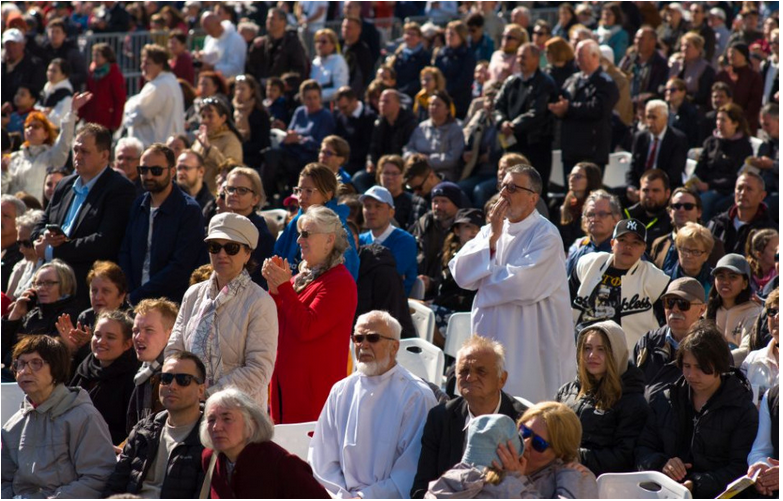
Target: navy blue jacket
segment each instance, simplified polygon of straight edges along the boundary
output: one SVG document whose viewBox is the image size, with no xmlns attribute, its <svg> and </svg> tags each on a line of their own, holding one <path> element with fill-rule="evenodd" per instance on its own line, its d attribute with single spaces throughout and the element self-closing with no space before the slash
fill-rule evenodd
<svg viewBox="0 0 783 501">
<path fill-rule="evenodd" d="M 149 281 L 142 285 L 141 281 L 143 264 L 147 248 L 147 242 L 151 195 L 147 193 L 135 200 L 130 212 L 130 217 L 119 255 L 119 264 L 127 277 L 130 303 L 135 305 L 143 299 L 164 297 L 179 303 L 188 287 L 191 272 L 200 265 L 206 263 L 204 224 L 200 206 L 194 199 L 184 193 L 177 185 L 173 184 L 171 193 L 158 209 L 154 221 L 150 260 Z"/>
<path fill-rule="evenodd" d="M 473 75 L 476 64 L 475 53 L 468 48 L 467 43 L 455 49 L 447 46 L 442 48 L 435 57 L 435 65 L 444 75 L 446 82 L 446 89 L 449 95 L 453 100 L 456 111 L 456 118 L 464 119 L 472 98 L 472 91 Z"/>
</svg>

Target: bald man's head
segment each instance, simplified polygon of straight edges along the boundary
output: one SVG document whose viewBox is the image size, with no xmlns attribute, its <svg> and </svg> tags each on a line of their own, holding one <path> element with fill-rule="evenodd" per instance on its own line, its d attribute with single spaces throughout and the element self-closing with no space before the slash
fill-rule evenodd
<svg viewBox="0 0 783 501">
<path fill-rule="evenodd" d="M 210 36 L 214 38 L 219 37 L 222 33 L 223 29 L 221 25 L 221 21 L 219 17 L 212 12 L 205 12 L 201 18 L 201 25 L 204 31 Z"/>
</svg>

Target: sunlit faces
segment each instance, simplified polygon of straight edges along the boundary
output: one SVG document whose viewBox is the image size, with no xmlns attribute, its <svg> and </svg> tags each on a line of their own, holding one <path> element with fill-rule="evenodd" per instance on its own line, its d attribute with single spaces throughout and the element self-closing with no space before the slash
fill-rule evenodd
<svg viewBox="0 0 783 501">
<path fill-rule="evenodd" d="M 668 302 L 667 299 L 678 299 L 677 296 L 663 296 L 664 309 L 667 325 L 678 339 L 685 335 L 690 327 L 699 319 L 706 309 L 706 305 L 702 303 L 688 302 L 691 306 L 684 311 L 679 305 L 685 300 Z"/>
<path fill-rule="evenodd" d="M 515 185 L 517 187 L 512 194 L 511 190 L 506 188 L 500 191 L 500 195 L 509 202 L 509 207 L 505 217 L 511 222 L 518 222 L 526 217 L 534 210 L 539 197 L 532 189 L 530 185 L 530 180 L 526 174 L 516 173 L 506 173 L 502 183 L 503 186 Z"/>
<path fill-rule="evenodd" d="M 677 192 L 671 199 L 669 207 L 669 212 L 673 225 L 678 229 L 682 227 L 688 222 L 692 222 L 697 223 L 700 218 L 702 213 L 697 204 L 696 199 L 692 194 L 683 192 Z"/>
<path fill-rule="evenodd" d="M 163 351 L 167 343 L 172 329 L 165 326 L 163 317 L 159 311 L 152 309 L 143 314 L 137 314 L 134 319 L 133 332 L 133 345 L 137 355 L 138 360 L 142 362 L 154 362 Z"/>
<path fill-rule="evenodd" d="M 727 113 L 722 111 L 718 112 L 716 120 L 716 127 L 720 133 L 722 138 L 729 138 L 733 136 L 736 132 L 739 126 L 738 122 L 732 120 Z"/>
<path fill-rule="evenodd" d="M 321 92 L 316 89 L 304 91 L 304 96 L 302 101 L 306 108 L 308 113 L 312 114 L 320 110 L 322 106 L 321 96 Z"/>
<path fill-rule="evenodd" d="M 39 269 L 35 276 L 32 285 L 36 292 L 38 303 L 43 304 L 51 304 L 61 299 L 61 286 L 58 274 L 54 267 Z"/>
<path fill-rule="evenodd" d="M 118 286 L 108 278 L 104 276 L 99 275 L 93 277 L 89 285 L 91 306 L 96 314 L 98 314 L 105 310 L 109 311 L 118 309 L 125 300 L 125 293 L 121 292 Z"/>
<path fill-rule="evenodd" d="M 505 384 L 507 377 L 507 372 L 498 375 L 497 356 L 493 350 L 487 349 L 473 348 L 459 354 L 456 370 L 458 393 L 469 402 L 480 399 L 490 399 L 498 395 Z"/>
<path fill-rule="evenodd" d="M 525 443 L 525 450 L 523 456 L 528 460 L 523 474 L 529 475 L 539 470 L 550 463 L 555 459 L 555 454 L 552 447 L 548 447 L 542 452 L 536 451 L 532 445 L 536 435 L 549 443 L 549 436 L 546 422 L 541 416 L 537 416 L 532 419 L 527 421 L 523 424 L 532 431 L 534 435 L 524 439 Z"/>
<path fill-rule="evenodd" d="M 219 89 L 215 82 L 211 77 L 207 76 L 201 76 L 198 81 L 197 88 L 199 95 L 202 99 L 216 95 Z"/>
<path fill-rule="evenodd" d="M 95 138 L 92 134 L 86 133 L 82 133 L 78 135 L 73 144 L 73 162 L 75 171 L 82 177 L 91 178 L 99 173 L 102 169 L 108 165 L 109 155 L 109 150 L 99 151 L 96 144 Z"/>
<path fill-rule="evenodd" d="M 37 352 L 21 354 L 15 362 L 16 366 L 16 377 L 17 383 L 24 393 L 30 397 L 33 402 L 40 403 L 40 399 L 36 396 L 52 392 L 54 381 L 49 364 L 45 362 Z M 41 364 L 41 368 L 33 371 L 32 364 Z M 23 365 L 23 369 L 18 369 Z"/>
<path fill-rule="evenodd" d="M 435 220 L 440 222 L 447 221 L 455 217 L 459 209 L 450 199 L 444 196 L 434 196 L 432 199 L 432 209 Z"/>
<path fill-rule="evenodd" d="M 588 182 L 585 169 L 579 166 L 574 166 L 568 177 L 568 187 L 569 191 L 576 193 L 584 193 L 587 189 Z"/>
<path fill-rule="evenodd" d="M 19 111 L 28 110 L 32 108 L 35 104 L 36 100 L 30 92 L 28 87 L 20 86 L 14 96 L 14 104 Z"/>
<path fill-rule="evenodd" d="M 733 306 L 735 298 L 748 286 L 748 281 L 746 277 L 738 273 L 725 269 L 719 269 L 714 272 L 714 285 L 723 302 L 724 307 L 728 307 Z"/>
<path fill-rule="evenodd" d="M 229 255 L 224 248 L 221 248 L 218 253 L 214 254 L 210 253 L 209 255 L 211 263 L 215 272 L 223 283 L 227 283 L 239 275 L 249 260 L 252 254 L 249 248 L 244 245 L 240 245 L 239 253 L 233 255 Z M 221 245 L 224 245 L 232 241 L 225 239 L 210 239 L 209 242 L 214 242 Z"/>
<path fill-rule="evenodd" d="M 763 188 L 761 182 L 755 176 L 740 175 L 735 186 L 735 202 L 739 209 L 750 210 L 754 209 L 759 206 L 766 196 L 766 192 Z"/>
<path fill-rule="evenodd" d="M 140 174 L 142 184 L 145 190 L 154 194 L 166 192 L 171 186 L 174 173 L 174 167 L 169 167 L 166 156 L 161 152 L 150 150 L 141 155 L 141 166 L 149 168 L 159 167 L 163 170 L 160 175 L 155 176 L 150 168 Z"/>
<path fill-rule="evenodd" d="M 696 276 L 700 271 L 702 267 L 709 257 L 705 247 L 699 240 L 691 238 L 684 241 L 677 247 L 678 258 L 681 267 L 687 276 Z"/>
<path fill-rule="evenodd" d="M 396 360 L 396 355 L 399 348 L 399 340 L 387 339 L 394 336 L 385 322 L 375 318 L 365 319 L 357 324 L 354 330 L 354 335 L 366 335 L 376 333 L 382 336 L 377 342 L 372 343 L 366 338 L 360 343 L 354 343 L 354 350 L 357 362 L 357 369 L 362 373 L 368 376 L 373 376 L 382 374 L 392 367 Z"/>
<path fill-rule="evenodd" d="M 47 132 L 43 124 L 37 120 L 32 120 L 24 126 L 24 133 L 25 139 L 31 146 L 39 146 L 45 143 L 48 136 Z"/>
<path fill-rule="evenodd" d="M 606 374 L 607 368 L 607 357 L 611 356 L 610 347 L 605 344 L 604 337 L 598 332 L 594 331 L 587 334 L 583 344 L 581 356 L 581 363 L 590 375 L 599 380 Z"/>
<path fill-rule="evenodd" d="M 435 125 L 440 125 L 446 122 L 449 115 L 449 109 L 445 101 L 437 97 L 434 96 L 429 99 L 428 110 L 430 118 Z"/>
<path fill-rule="evenodd" d="M 606 199 L 599 199 L 597 200 L 591 200 L 586 203 L 583 213 L 583 225 L 589 235 L 597 242 L 602 242 L 608 238 L 612 233 L 617 221 L 617 217 L 612 214 L 610 201 Z"/>
<path fill-rule="evenodd" d="M 670 196 L 670 190 L 665 187 L 663 179 L 653 179 L 646 177 L 641 180 L 639 193 L 640 201 L 640 205 L 648 212 L 655 213 L 666 207 Z"/>
<path fill-rule="evenodd" d="M 203 179 L 204 172 L 204 168 L 199 166 L 198 158 L 192 153 L 185 152 L 179 155 L 176 166 L 177 176 L 177 183 L 190 191 L 194 189 L 198 184 L 200 179 Z"/>
<path fill-rule="evenodd" d="M 379 231 L 383 231 L 387 228 L 394 216 L 394 208 L 385 203 L 379 201 L 369 196 L 362 201 L 363 207 L 363 212 L 365 223 L 365 227 L 370 230 Z"/>
<path fill-rule="evenodd" d="M 324 263 L 334 247 L 335 239 L 335 235 L 331 233 L 322 233 L 314 222 L 306 220 L 300 224 L 300 232 L 297 242 L 300 246 L 302 259 L 307 262 L 310 268 Z"/>
<path fill-rule="evenodd" d="M 93 355 L 99 362 L 102 367 L 107 367 L 122 355 L 124 352 L 132 347 L 132 339 L 124 337 L 121 324 L 114 320 L 103 318 L 96 323 L 94 328 L 90 346 Z"/>
<path fill-rule="evenodd" d="M 381 166 L 380 177 L 380 185 L 388 189 L 393 196 L 399 195 L 403 189 L 403 179 L 402 172 L 398 167 L 398 166 L 392 163 L 386 163 Z"/>
<path fill-rule="evenodd" d="M 159 387 L 159 394 L 160 400 L 164 407 L 170 412 L 174 412 L 191 408 L 198 405 L 199 401 L 203 400 L 205 393 L 205 386 L 204 381 L 198 382 L 204 375 L 200 375 L 195 363 L 191 360 L 174 359 L 170 359 L 165 361 L 162 368 L 162 373 L 175 374 L 184 374 L 192 376 L 192 381 L 186 386 L 181 386 L 175 378 L 171 383 L 166 385 L 162 384 Z"/>
<path fill-rule="evenodd" d="M 226 455 L 229 459 L 236 461 L 236 458 L 246 445 L 248 439 L 244 417 L 241 411 L 237 409 L 230 409 L 217 405 L 209 407 L 205 418 L 207 422 L 207 429 L 216 452 L 221 452 Z"/>
<path fill-rule="evenodd" d="M 623 270 L 629 269 L 643 256 L 646 246 L 645 242 L 635 233 L 627 233 L 612 240 L 612 250 L 614 258 L 614 267 Z"/>
<path fill-rule="evenodd" d="M 246 176 L 238 173 L 230 173 L 227 180 L 226 187 L 226 206 L 233 212 L 246 216 L 250 215 L 253 210 L 260 202 L 261 196 L 255 192 L 252 181 Z"/>
<path fill-rule="evenodd" d="M 480 227 L 474 224 L 470 223 L 460 223 L 455 226 L 454 231 L 457 235 L 462 246 L 477 236 L 480 230 Z"/>
<path fill-rule="evenodd" d="M 304 212 L 311 206 L 317 206 L 325 204 L 329 199 L 322 193 L 318 189 L 310 176 L 301 176 L 296 190 L 299 200 L 300 206 Z M 330 193 L 330 198 L 334 195 Z"/>
<path fill-rule="evenodd" d="M 717 390 L 721 383 L 721 378 L 719 373 L 711 368 L 701 367 L 695 357 L 690 352 L 685 351 L 682 356 L 682 372 L 685 379 L 693 391 L 698 394 L 710 394 Z M 704 373 L 705 370 L 711 373 Z"/>
<path fill-rule="evenodd" d="M 19 248 L 25 259 L 29 261 L 37 261 L 37 255 L 35 251 L 31 237 L 32 235 L 32 228 L 28 226 L 17 226 L 17 242 L 29 242 L 30 246 L 25 245 L 20 243 Z"/>
<path fill-rule="evenodd" d="M 207 105 L 202 108 L 200 113 L 201 121 L 201 125 L 206 126 L 209 133 L 214 133 L 228 121 L 228 115 L 221 115 L 213 105 Z"/>
</svg>

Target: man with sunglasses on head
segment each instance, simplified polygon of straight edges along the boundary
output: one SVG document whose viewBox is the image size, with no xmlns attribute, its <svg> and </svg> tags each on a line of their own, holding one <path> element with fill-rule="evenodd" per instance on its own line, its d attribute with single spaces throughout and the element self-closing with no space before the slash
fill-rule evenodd
<svg viewBox="0 0 783 501">
<path fill-rule="evenodd" d="M 333 497 L 374 499 L 383 498 L 408 498 L 413 482 L 421 449 L 422 434 L 428 411 L 437 404 L 434 393 L 425 383 L 397 363 L 396 359 L 400 344 L 401 325 L 387 312 L 375 310 L 358 317 L 352 338 L 357 371 L 334 385 L 318 419 L 308 455 L 315 477 Z"/>
<path fill-rule="evenodd" d="M 128 281 L 129 301 L 133 306 L 143 299 L 164 297 L 174 301 L 180 301 L 189 285 L 190 272 L 206 261 L 204 242 L 204 225 L 201 208 L 195 200 L 184 193 L 174 181 L 176 174 L 176 159 L 173 151 L 162 143 L 154 143 L 142 155 L 138 171 L 145 193 L 134 202 L 130 212 L 130 217 L 120 251 L 118 262 Z"/>
<path fill-rule="evenodd" d="M 199 436 L 199 427 L 203 414 L 202 401 L 205 397 L 205 366 L 197 356 L 189 352 L 180 352 L 170 356 L 165 360 L 160 376 L 159 397 L 165 409 L 137 423 L 131 432 L 119 457 L 114 470 L 107 482 L 103 497 L 125 493 L 133 494 L 146 498 L 197 498 L 203 479 L 201 464 L 202 445 Z"/>
<path fill-rule="evenodd" d="M 634 347 L 632 361 L 643 373 L 647 388 L 661 386 L 675 381 L 682 373 L 673 363 L 677 349 L 693 324 L 697 322 L 706 311 L 706 296 L 704 288 L 695 278 L 684 277 L 672 281 L 663 295 L 662 299 L 666 320 L 666 325 L 649 331 L 642 336 Z"/>
<path fill-rule="evenodd" d="M 610 252 L 612 233 L 615 226 L 622 218 L 622 209 L 618 198 L 602 189 L 591 191 L 584 203 L 582 215 L 582 228 L 587 236 L 576 241 L 570 248 L 566 263 L 567 276 L 571 276 L 576 264 L 582 256 L 596 252 Z"/>
<path fill-rule="evenodd" d="M 672 231 L 656 238 L 652 243 L 649 254 L 650 260 L 659 268 L 663 270 L 671 269 L 679 259 L 674 242 L 674 238 L 677 232 L 689 222 L 701 224 L 702 209 L 700 195 L 687 188 L 680 187 L 673 191 L 667 210 L 671 221 Z M 725 252 L 722 241 L 715 239 L 713 248 L 708 259 L 710 266 L 714 267 Z"/>
<path fill-rule="evenodd" d="M 506 385 L 507 393 L 534 401 L 550 400 L 560 387 L 575 376 L 574 364 L 575 350 L 565 268 L 565 256 L 561 237 L 556 227 L 536 210 L 542 187 L 541 177 L 533 166 L 519 164 L 509 168 L 499 186 L 499 198 L 489 211 L 489 224 L 483 226 L 477 236 L 465 244 L 449 264 L 450 271 L 460 288 L 477 291 L 471 313 L 472 332 L 498 341 L 505 346 L 509 376 Z M 541 353 L 558 353 L 556 357 L 542 358 Z"/>
<path fill-rule="evenodd" d="M 642 259 L 646 249 L 647 230 L 641 222 L 635 219 L 623 219 L 615 226 L 612 238 L 612 251 L 592 253 L 582 257 L 577 263 L 568 281 L 572 302 L 572 310 L 577 332 L 594 323 L 604 320 L 613 320 L 623 328 L 629 346 L 635 345 L 645 332 L 659 327 L 658 318 L 660 307 L 659 300 L 670 280 L 666 274 L 651 263 Z"/>
</svg>

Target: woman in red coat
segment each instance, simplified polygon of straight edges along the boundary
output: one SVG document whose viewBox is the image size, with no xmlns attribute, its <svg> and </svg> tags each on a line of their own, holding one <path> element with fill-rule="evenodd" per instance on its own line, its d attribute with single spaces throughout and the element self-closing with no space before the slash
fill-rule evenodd
<svg viewBox="0 0 783 501">
<path fill-rule="evenodd" d="M 84 107 L 80 114 L 85 121 L 99 124 L 105 126 L 113 132 L 119 128 L 122 122 L 123 112 L 126 99 L 126 87 L 125 80 L 119 67 L 113 50 L 108 44 L 98 43 L 92 47 L 93 60 L 90 66 L 87 81 L 87 91 L 92 93 L 93 97 Z"/>
<path fill-rule="evenodd" d="M 310 466 L 304 461 L 273 442 L 274 426 L 264 410 L 249 396 L 237 389 L 229 388 L 212 395 L 206 403 L 200 430 L 200 439 L 205 448 L 202 454 L 202 467 L 205 472 L 213 471 L 204 481 L 209 487 L 207 499 L 298 499 L 329 498 L 328 493 L 313 476 Z"/>
<path fill-rule="evenodd" d="M 357 304 L 357 291 L 355 282 L 343 263 L 343 255 L 349 244 L 340 219 L 331 209 L 321 206 L 312 206 L 299 219 L 297 224 L 302 258 L 298 274 L 293 278 L 288 262 L 276 256 L 265 261 L 262 272 L 278 310 L 279 333 L 277 359 L 272 379 L 271 397 L 272 415 L 277 424 L 316 421 L 334 383 L 346 377 L 351 332 Z"/>
</svg>

